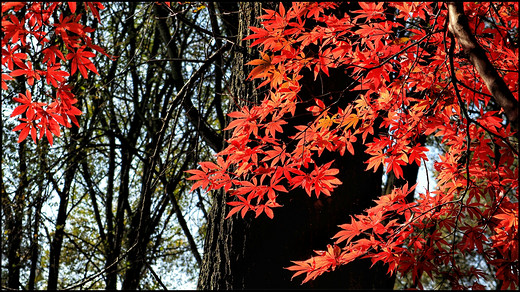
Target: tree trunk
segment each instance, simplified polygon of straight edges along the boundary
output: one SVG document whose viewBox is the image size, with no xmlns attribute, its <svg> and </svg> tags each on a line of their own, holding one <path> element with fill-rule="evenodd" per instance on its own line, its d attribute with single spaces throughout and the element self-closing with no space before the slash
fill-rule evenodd
<svg viewBox="0 0 520 292">
<path fill-rule="evenodd" d="M 80 150 L 82 145 L 77 146 L 77 141 L 79 140 L 79 131 L 77 127 L 71 127 L 71 135 L 67 151 L 71 157 L 71 161 L 67 162 L 64 177 L 64 185 L 62 190 L 60 190 L 58 184 L 54 182 L 55 191 L 59 194 L 60 199 L 56 221 L 54 236 L 50 245 L 49 258 L 49 264 L 48 281 L 47 290 L 54 290 L 58 289 L 59 272 L 61 255 L 65 233 L 65 227 L 69 212 L 68 208 L 71 188 L 79 163 L 79 158 L 76 152 L 78 147 Z"/>
<path fill-rule="evenodd" d="M 291 260 L 304 260 L 313 255 L 313 250 L 325 249 L 327 244 L 334 243 L 330 238 L 340 229 L 336 226 L 348 222 L 350 215 L 357 214 L 372 205 L 372 200 L 381 194 L 382 173 L 364 172 L 366 156 L 361 145 L 355 145 L 356 156 L 346 155 L 342 157 L 335 153 L 324 153 L 318 163 L 327 162 L 335 158 L 334 167 L 340 169 L 338 177 L 344 183 L 329 197 L 311 198 L 302 190 L 294 190 L 277 198 L 284 207 L 275 209 L 274 219 L 270 219 L 265 216 L 254 218 L 249 214 L 243 219 L 239 216 L 224 219 L 230 209 L 226 204 L 226 195 L 221 192 L 215 192 L 206 237 L 203 262 L 198 283 L 198 289 L 281 289 L 296 288 L 319 289 L 325 288 L 356 289 L 393 288 L 395 278 L 386 276 L 386 270 L 382 266 L 376 265 L 370 269 L 371 262 L 367 260 L 356 261 L 340 268 L 333 272 L 324 274 L 314 281 L 301 285 L 301 278 L 290 281 L 293 273 L 283 268 L 291 265 Z M 248 52 L 240 51 L 235 52 L 231 94 L 239 100 L 258 101 L 252 82 L 245 81 L 248 69 L 244 65 L 249 59 L 253 51 Z M 240 3 L 238 40 L 248 34 L 247 27 L 259 25 L 256 17 L 260 15 L 262 3 Z M 331 70 L 331 78 L 323 78 L 323 87 L 328 91 L 343 90 L 348 82 L 347 77 L 341 70 Z M 304 100 L 321 93 L 322 84 L 315 82 L 311 72 L 299 82 L 305 85 L 299 95 Z M 243 42 L 238 44 L 243 48 L 248 48 L 249 43 Z"/>
<path fill-rule="evenodd" d="M 26 142 L 23 141 L 18 145 L 20 181 L 12 202 L 9 203 L 10 214 L 6 212 L 7 241 L 8 243 L 7 261 L 8 259 L 8 278 L 7 287 L 17 290 L 21 288 L 20 285 L 21 254 L 22 252 L 21 248 L 23 232 L 23 221 L 24 203 L 26 199 L 28 183 L 27 172 L 26 149 Z"/>
<path fill-rule="evenodd" d="M 39 173 L 36 180 L 37 180 L 38 190 L 35 195 L 34 220 L 32 229 L 29 235 L 30 237 L 30 269 L 28 283 L 28 290 L 34 290 L 35 288 L 36 281 L 39 271 L 38 272 L 40 253 L 40 245 L 41 245 L 39 237 L 41 223 L 41 213 L 44 201 L 43 195 L 43 191 L 45 188 L 45 174 L 48 170 L 46 168 L 47 163 L 45 161 L 46 157 L 45 154 L 48 150 L 47 144 L 43 143 L 37 146 L 37 150 L 40 162 L 39 167 Z"/>
</svg>

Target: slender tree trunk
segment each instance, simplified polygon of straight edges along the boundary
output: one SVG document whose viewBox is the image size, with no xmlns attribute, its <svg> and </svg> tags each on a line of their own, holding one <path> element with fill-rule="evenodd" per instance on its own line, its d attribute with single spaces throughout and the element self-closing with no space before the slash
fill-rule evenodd
<svg viewBox="0 0 520 292">
<path fill-rule="evenodd" d="M 8 268 L 8 280 L 7 287 L 17 290 L 20 289 L 21 249 L 23 225 L 23 214 L 26 197 L 26 190 L 28 186 L 26 156 L 26 142 L 22 141 L 18 146 L 19 162 L 19 168 L 20 178 L 18 187 L 16 191 L 12 202 L 10 202 L 10 213 L 6 214 L 7 228 L 7 234 L 8 248 L 7 252 Z"/>
<path fill-rule="evenodd" d="M 107 242 L 104 244 L 107 248 L 105 263 L 105 269 L 107 269 L 106 275 L 105 277 L 106 289 L 112 290 L 117 288 L 117 264 L 114 263 L 119 254 L 116 254 L 116 250 L 113 249 L 115 238 L 114 219 L 112 207 L 112 202 L 114 195 L 114 190 L 115 168 L 116 168 L 115 161 L 116 147 L 114 135 L 109 135 L 109 145 L 108 184 L 106 194 L 106 204 L 105 208 L 107 227 Z"/>
<path fill-rule="evenodd" d="M 55 232 L 50 246 L 49 259 L 48 290 L 56 290 L 58 287 L 59 272 L 62 246 L 65 234 L 65 227 L 68 215 L 68 205 L 70 197 L 70 191 L 74 177 L 79 166 L 77 153 L 75 153 L 78 139 L 79 138 L 78 133 L 79 132 L 77 127 L 71 127 L 71 136 L 68 147 L 68 152 L 72 159 L 67 163 L 64 178 L 64 185 L 61 191 L 56 183 L 55 190 L 58 194 L 60 198 L 55 228 Z"/>
<path fill-rule="evenodd" d="M 48 171 L 46 167 L 47 164 L 45 160 L 48 149 L 47 144 L 42 144 L 37 146 L 40 161 L 39 166 L 39 172 L 37 179 L 38 190 L 35 195 L 34 202 L 35 207 L 34 208 L 35 216 L 34 214 L 33 226 L 29 235 L 30 237 L 30 259 L 31 263 L 30 268 L 28 283 L 28 290 L 35 290 L 36 279 L 38 272 L 39 261 L 40 253 L 39 230 L 41 223 L 41 212 L 43 204 L 43 191 L 45 188 L 44 182 L 45 174 Z"/>
<path fill-rule="evenodd" d="M 143 169 L 145 170 L 143 176 L 141 195 L 138 205 L 131 219 L 130 228 L 128 236 L 128 248 L 129 252 L 127 257 L 128 267 L 125 273 L 124 280 L 122 288 L 125 290 L 138 290 L 143 270 L 147 263 L 146 252 L 150 236 L 150 231 L 155 228 L 151 224 L 150 219 L 151 197 L 154 189 L 151 185 L 151 181 L 146 179 L 152 176 L 153 168 L 149 163 L 145 163 Z M 148 161 L 153 158 L 148 157 Z"/>
<path fill-rule="evenodd" d="M 519 103 L 515 98 L 507 85 L 487 56 L 485 51 L 477 41 L 475 35 L 471 32 L 467 18 L 464 12 L 463 2 L 448 2 L 449 20 L 449 24 L 448 28 L 450 33 L 455 37 L 462 48 L 468 59 L 473 65 L 495 100 L 503 109 L 506 116 L 514 129 L 518 129 L 519 125 Z"/>
</svg>

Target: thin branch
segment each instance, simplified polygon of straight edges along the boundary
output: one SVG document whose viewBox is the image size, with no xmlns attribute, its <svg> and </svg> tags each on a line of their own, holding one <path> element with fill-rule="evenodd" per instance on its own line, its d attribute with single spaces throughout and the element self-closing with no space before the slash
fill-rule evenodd
<svg viewBox="0 0 520 292">
<path fill-rule="evenodd" d="M 160 139 L 157 141 L 162 141 L 162 137 L 166 128 L 167 124 L 171 117 L 173 108 L 178 102 L 181 102 L 186 111 L 188 119 L 196 127 L 198 132 L 200 132 L 202 137 L 212 149 L 219 153 L 223 146 L 223 137 L 220 135 L 203 120 L 200 118 L 200 114 L 191 102 L 190 98 L 187 98 L 188 94 L 191 90 L 193 85 L 219 56 L 223 52 L 231 47 L 230 43 L 227 43 L 210 56 L 182 87 L 175 98 L 171 103 L 159 134 Z M 170 34 L 165 20 L 159 18 L 162 17 L 160 8 L 156 7 L 155 13 L 159 19 L 159 28 L 161 36 L 167 45 L 167 52 L 170 59 L 177 57 L 175 53 L 176 49 L 175 44 L 171 42 Z M 177 70 L 172 69 L 172 75 L 178 74 Z M 179 80 L 182 79 L 177 76 L 173 76 L 174 79 Z M 160 143 L 156 145 L 156 151 L 160 144 Z M 175 68 L 175 63 L 171 66 Z"/>
<path fill-rule="evenodd" d="M 163 289 L 164 290 L 168 290 L 168 289 L 164 284 L 156 273 L 147 261 L 144 261 L 145 264 L 152 274 L 157 282 L 160 284 Z"/>
<path fill-rule="evenodd" d="M 119 262 L 132 250 L 134 249 L 137 244 L 137 242 L 136 242 L 122 255 L 117 257 L 112 263 L 100 271 L 86 278 L 82 281 L 65 288 L 62 289 L 65 290 L 71 290 L 80 287 L 89 282 L 100 276 L 110 269 L 113 266 Z"/>
</svg>

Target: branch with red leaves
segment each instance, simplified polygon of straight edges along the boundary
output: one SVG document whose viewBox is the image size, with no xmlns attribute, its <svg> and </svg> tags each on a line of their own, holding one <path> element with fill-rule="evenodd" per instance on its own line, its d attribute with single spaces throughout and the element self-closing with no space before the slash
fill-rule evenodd
<svg viewBox="0 0 520 292">
<path fill-rule="evenodd" d="M 60 126 L 71 127 L 71 122 L 80 127 L 76 117 L 83 113 L 74 105 L 77 101 L 68 82 L 70 77 L 79 71 L 83 78 L 88 78 L 88 70 L 98 74 L 96 67 L 90 59 L 96 56 L 93 50 L 112 58 L 100 47 L 94 44 L 88 34 L 94 32 L 92 28 L 81 24 L 81 14 L 76 14 L 77 6 L 75 2 L 2 2 L 2 31 L 4 35 L 2 39 L 2 73 L 2 90 L 8 90 L 10 85 L 21 78 L 30 88 L 14 97 L 14 101 L 20 103 L 12 112 L 11 117 L 19 116 L 20 123 L 13 131 L 21 130 L 18 141 L 23 141 L 30 133 L 34 143 L 45 136 L 50 144 L 53 145 L 53 135 L 60 137 Z M 100 20 L 99 10 L 104 8 L 100 2 L 84 2 L 85 12 L 89 10 L 99 22 Z M 56 92 L 50 102 L 42 102 L 46 96 L 50 96 L 50 92 Z M 35 60 L 30 60 L 28 52 L 42 52 L 35 55 Z M 51 17 L 57 10 L 59 14 L 58 20 Z M 43 83 L 36 85 L 35 80 Z M 37 60 L 42 60 L 37 64 L 33 64 Z M 38 98 L 33 101 L 33 96 Z M 24 11 L 24 15 L 19 14 Z"/>
</svg>

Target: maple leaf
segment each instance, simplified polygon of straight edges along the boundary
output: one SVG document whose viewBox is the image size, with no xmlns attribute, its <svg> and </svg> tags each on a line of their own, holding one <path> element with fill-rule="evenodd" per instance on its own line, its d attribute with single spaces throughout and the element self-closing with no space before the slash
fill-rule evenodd
<svg viewBox="0 0 520 292">
<path fill-rule="evenodd" d="M 518 230 L 518 211 L 514 210 L 506 209 L 500 209 L 505 213 L 498 214 L 493 216 L 493 217 L 501 221 L 498 222 L 500 222 L 497 226 L 497 231 L 501 227 L 505 228 L 507 230 Z"/>
<path fill-rule="evenodd" d="M 344 142 L 347 149 L 351 155 L 354 155 L 354 151 L 353 142 L 354 144 L 357 140 L 357 138 L 355 135 L 351 134 L 351 131 L 349 130 L 345 133 L 344 137 L 342 137 Z M 344 154 L 344 150 L 343 150 L 340 152 L 342 156 Z"/>
<path fill-rule="evenodd" d="M 59 124 L 65 124 L 62 117 L 50 111 L 46 110 L 42 108 L 37 108 L 37 114 L 40 119 L 40 121 L 38 124 L 40 130 L 40 134 L 39 139 L 40 139 L 45 135 L 48 141 L 51 146 L 53 145 L 53 134 L 59 137 L 61 133 L 60 134 L 60 129 Z"/>
<path fill-rule="evenodd" d="M 401 154 L 403 155 L 390 155 L 392 156 L 386 158 L 385 161 L 387 168 L 386 173 L 388 173 L 393 170 L 393 171 L 397 178 L 401 178 L 403 175 L 403 171 L 401 167 L 401 165 L 405 165 L 408 163 L 402 159 L 404 158 L 402 157 L 406 158 L 406 154 Z"/>
<path fill-rule="evenodd" d="M 71 125 L 68 121 L 69 118 L 75 125 L 79 127 L 79 124 L 75 116 L 78 116 L 82 114 L 81 110 L 72 105 L 78 102 L 75 98 L 70 98 L 67 96 L 63 96 L 63 94 L 61 99 L 57 99 L 51 103 L 48 107 L 49 111 L 59 114 L 62 118 L 61 120 L 58 120 L 59 123 L 69 128 Z"/>
<path fill-rule="evenodd" d="M 200 187 L 204 188 L 202 189 L 207 189 L 211 181 L 210 181 L 208 173 L 205 171 L 196 169 L 193 169 L 189 170 L 184 171 L 193 175 L 186 180 L 195 180 L 197 181 L 191 186 L 190 192 L 192 192 L 196 189 Z"/>
<path fill-rule="evenodd" d="M 277 207 L 281 207 L 281 205 L 277 203 L 273 200 L 269 200 L 266 204 L 260 205 L 257 206 L 255 212 L 255 218 L 258 217 L 261 213 L 265 213 L 270 219 L 273 219 L 274 218 L 274 214 L 272 209 L 271 208 Z"/>
<path fill-rule="evenodd" d="M 58 82 L 61 83 L 67 80 L 63 77 L 65 77 L 69 76 L 69 73 L 65 71 L 61 70 L 61 64 L 57 64 L 52 66 L 48 67 L 46 72 L 43 72 L 46 78 L 47 84 L 51 84 L 55 87 L 59 87 Z"/>
<path fill-rule="evenodd" d="M 368 164 L 366 170 L 370 170 L 370 169 L 374 168 L 374 172 L 376 172 L 380 165 L 384 164 L 384 162 L 386 158 L 386 154 L 381 151 L 383 150 L 378 149 L 376 153 L 371 153 L 372 157 L 369 158 L 367 162 Z"/>
<path fill-rule="evenodd" d="M 337 244 L 338 244 L 346 240 L 346 244 L 348 245 L 353 238 L 360 235 L 363 232 L 369 228 L 364 223 L 363 225 L 361 221 L 357 221 L 353 216 L 349 216 L 351 217 L 351 223 L 339 225 L 339 226 L 342 230 L 337 233 L 333 236 L 333 238 L 337 238 L 336 243 Z"/>
<path fill-rule="evenodd" d="M 249 133 L 252 132 L 256 135 L 258 135 L 258 126 L 256 122 L 257 114 L 255 110 L 251 110 L 246 106 L 244 106 L 241 111 L 236 111 L 228 114 L 228 116 L 234 118 L 224 130 L 229 130 L 234 128 L 234 134 L 237 134 L 243 132 Z"/>
<path fill-rule="evenodd" d="M 318 266 L 326 267 L 328 270 L 330 266 L 333 272 L 334 271 L 336 267 L 340 264 L 341 250 L 339 246 L 335 245 L 329 245 L 331 244 L 327 245 L 327 251 L 324 252 L 320 252 L 320 257 L 317 257 L 316 262 Z"/>
<path fill-rule="evenodd" d="M 37 119 L 36 116 L 37 110 L 42 107 L 46 105 L 46 103 L 34 102 L 32 100 L 32 96 L 30 91 L 26 89 L 26 94 L 19 93 L 19 97 L 14 97 L 13 100 L 22 104 L 16 107 L 11 114 L 10 117 L 12 117 L 25 113 L 28 119 L 31 120 Z"/>
<path fill-rule="evenodd" d="M 339 173 L 339 169 L 330 168 L 332 161 L 319 167 L 315 165 L 315 169 L 309 174 L 306 174 L 300 171 L 298 171 L 304 175 L 295 175 L 290 181 L 294 188 L 300 186 L 305 189 L 308 195 L 311 195 L 312 190 L 314 190 L 317 197 L 322 193 L 330 197 L 330 192 L 337 186 L 342 184 L 342 182 L 334 176 Z"/>
<path fill-rule="evenodd" d="M 87 69 L 93 72 L 98 75 L 99 75 L 95 66 L 88 58 L 95 57 L 94 53 L 87 51 L 83 51 L 87 46 L 83 46 L 75 52 L 68 53 L 65 59 L 72 60 L 71 69 L 71 75 L 73 75 L 78 69 L 82 76 L 86 79 L 88 79 Z"/>
<path fill-rule="evenodd" d="M 245 37 L 243 40 L 256 39 L 250 46 L 251 47 L 252 47 L 263 42 L 270 34 L 267 30 L 260 28 L 254 27 L 250 27 L 248 28 L 254 32 L 254 33 Z"/>
<path fill-rule="evenodd" d="M 9 39 L 12 44 L 16 44 L 19 40 L 23 46 L 27 46 L 26 37 L 25 37 L 28 33 L 24 26 L 24 22 L 21 22 L 14 14 L 10 14 L 9 17 L 10 21 L 2 19 L 2 30 L 4 34 L 3 38 Z M 5 5 L 2 3 L 2 7 Z"/>
<path fill-rule="evenodd" d="M 288 122 L 282 119 L 278 119 L 273 121 L 268 122 L 265 126 L 266 135 L 268 135 L 274 138 L 277 131 L 278 132 L 283 133 L 283 130 L 282 125 L 288 124 L 286 123 Z"/>
<path fill-rule="evenodd" d="M 44 55 L 42 62 L 47 64 L 51 66 L 55 64 L 56 62 L 56 56 L 62 60 L 64 61 L 66 60 L 64 56 L 61 51 L 60 51 L 56 45 L 55 45 L 45 48 L 42 52 Z"/>
<path fill-rule="evenodd" d="M 295 265 L 285 268 L 286 269 L 292 271 L 297 271 L 292 275 L 291 280 L 301 274 L 305 273 L 309 273 L 315 270 L 315 268 L 313 264 L 307 260 L 305 261 L 290 261 L 295 264 Z M 311 279 L 309 279 L 305 278 L 302 284 L 306 282 Z"/>
<path fill-rule="evenodd" d="M 286 152 L 286 148 L 284 147 L 277 146 L 273 146 L 273 150 L 267 150 L 263 153 L 266 155 L 262 160 L 263 161 L 268 161 L 272 159 L 271 166 L 272 167 L 278 163 L 279 160 L 283 163 L 285 163 L 286 158 L 291 156 L 290 155 L 290 154 Z"/>
<path fill-rule="evenodd" d="M 18 125 L 11 131 L 16 131 L 21 130 L 19 137 L 17 142 L 19 143 L 26 139 L 26 138 L 30 132 L 31 136 L 35 144 L 36 142 L 37 135 L 36 131 L 36 127 L 33 119 L 20 118 L 19 120 L 23 122 Z"/>
<path fill-rule="evenodd" d="M 261 78 L 269 76 L 269 70 L 275 67 L 271 64 L 271 59 L 269 55 L 261 52 L 261 59 L 255 59 L 245 64 L 248 65 L 257 65 L 249 74 L 247 78 L 251 80 L 257 78 Z"/>
<path fill-rule="evenodd" d="M 79 19 L 80 15 L 76 16 L 75 19 L 73 15 L 63 18 L 63 14 L 61 14 L 58 23 L 52 25 L 55 27 L 55 33 L 61 37 L 66 44 L 71 44 L 71 37 L 67 33 L 67 31 L 73 32 L 79 36 L 83 36 L 85 32 L 84 30 L 84 26 L 79 23 Z"/>
<path fill-rule="evenodd" d="M 414 162 L 419 166 L 421 165 L 421 159 L 428 161 L 428 159 L 425 153 L 425 152 L 429 151 L 429 149 L 418 144 L 410 148 L 410 150 L 408 153 L 409 157 L 409 161 L 413 161 Z"/>
<path fill-rule="evenodd" d="M 26 76 L 27 82 L 30 86 L 34 85 L 34 80 L 40 80 L 40 74 L 38 74 L 43 72 L 39 70 L 33 70 L 32 64 L 33 63 L 29 61 L 28 60 L 26 69 L 17 69 L 12 71 L 10 75 L 13 77 L 24 75 Z"/>
<path fill-rule="evenodd" d="M 254 210 L 255 208 L 254 206 L 250 204 L 250 202 L 243 197 L 241 196 L 237 196 L 240 201 L 228 202 L 226 203 L 231 206 L 236 206 L 232 208 L 228 214 L 225 219 L 229 218 L 230 217 L 234 214 L 240 211 L 241 212 L 241 216 L 243 219 L 248 210 Z"/>
<path fill-rule="evenodd" d="M 17 49 L 18 51 L 19 45 L 15 45 L 15 46 L 11 48 L 11 44 L 10 46 L 9 44 L 3 48 L 2 49 L 2 64 L 6 64 L 7 62 L 7 66 L 9 70 L 13 70 L 14 68 L 14 64 L 23 69 L 26 69 L 27 67 L 23 61 L 21 61 L 27 59 L 27 54 L 23 53 L 16 53 Z"/>
<path fill-rule="evenodd" d="M 385 19 L 383 12 L 383 2 L 375 3 L 377 2 L 359 2 L 359 4 L 362 9 L 360 10 L 355 10 L 351 12 L 355 13 L 360 14 L 352 19 L 356 20 L 360 18 L 366 18 L 365 23 L 369 22 L 372 19 Z"/>
</svg>

